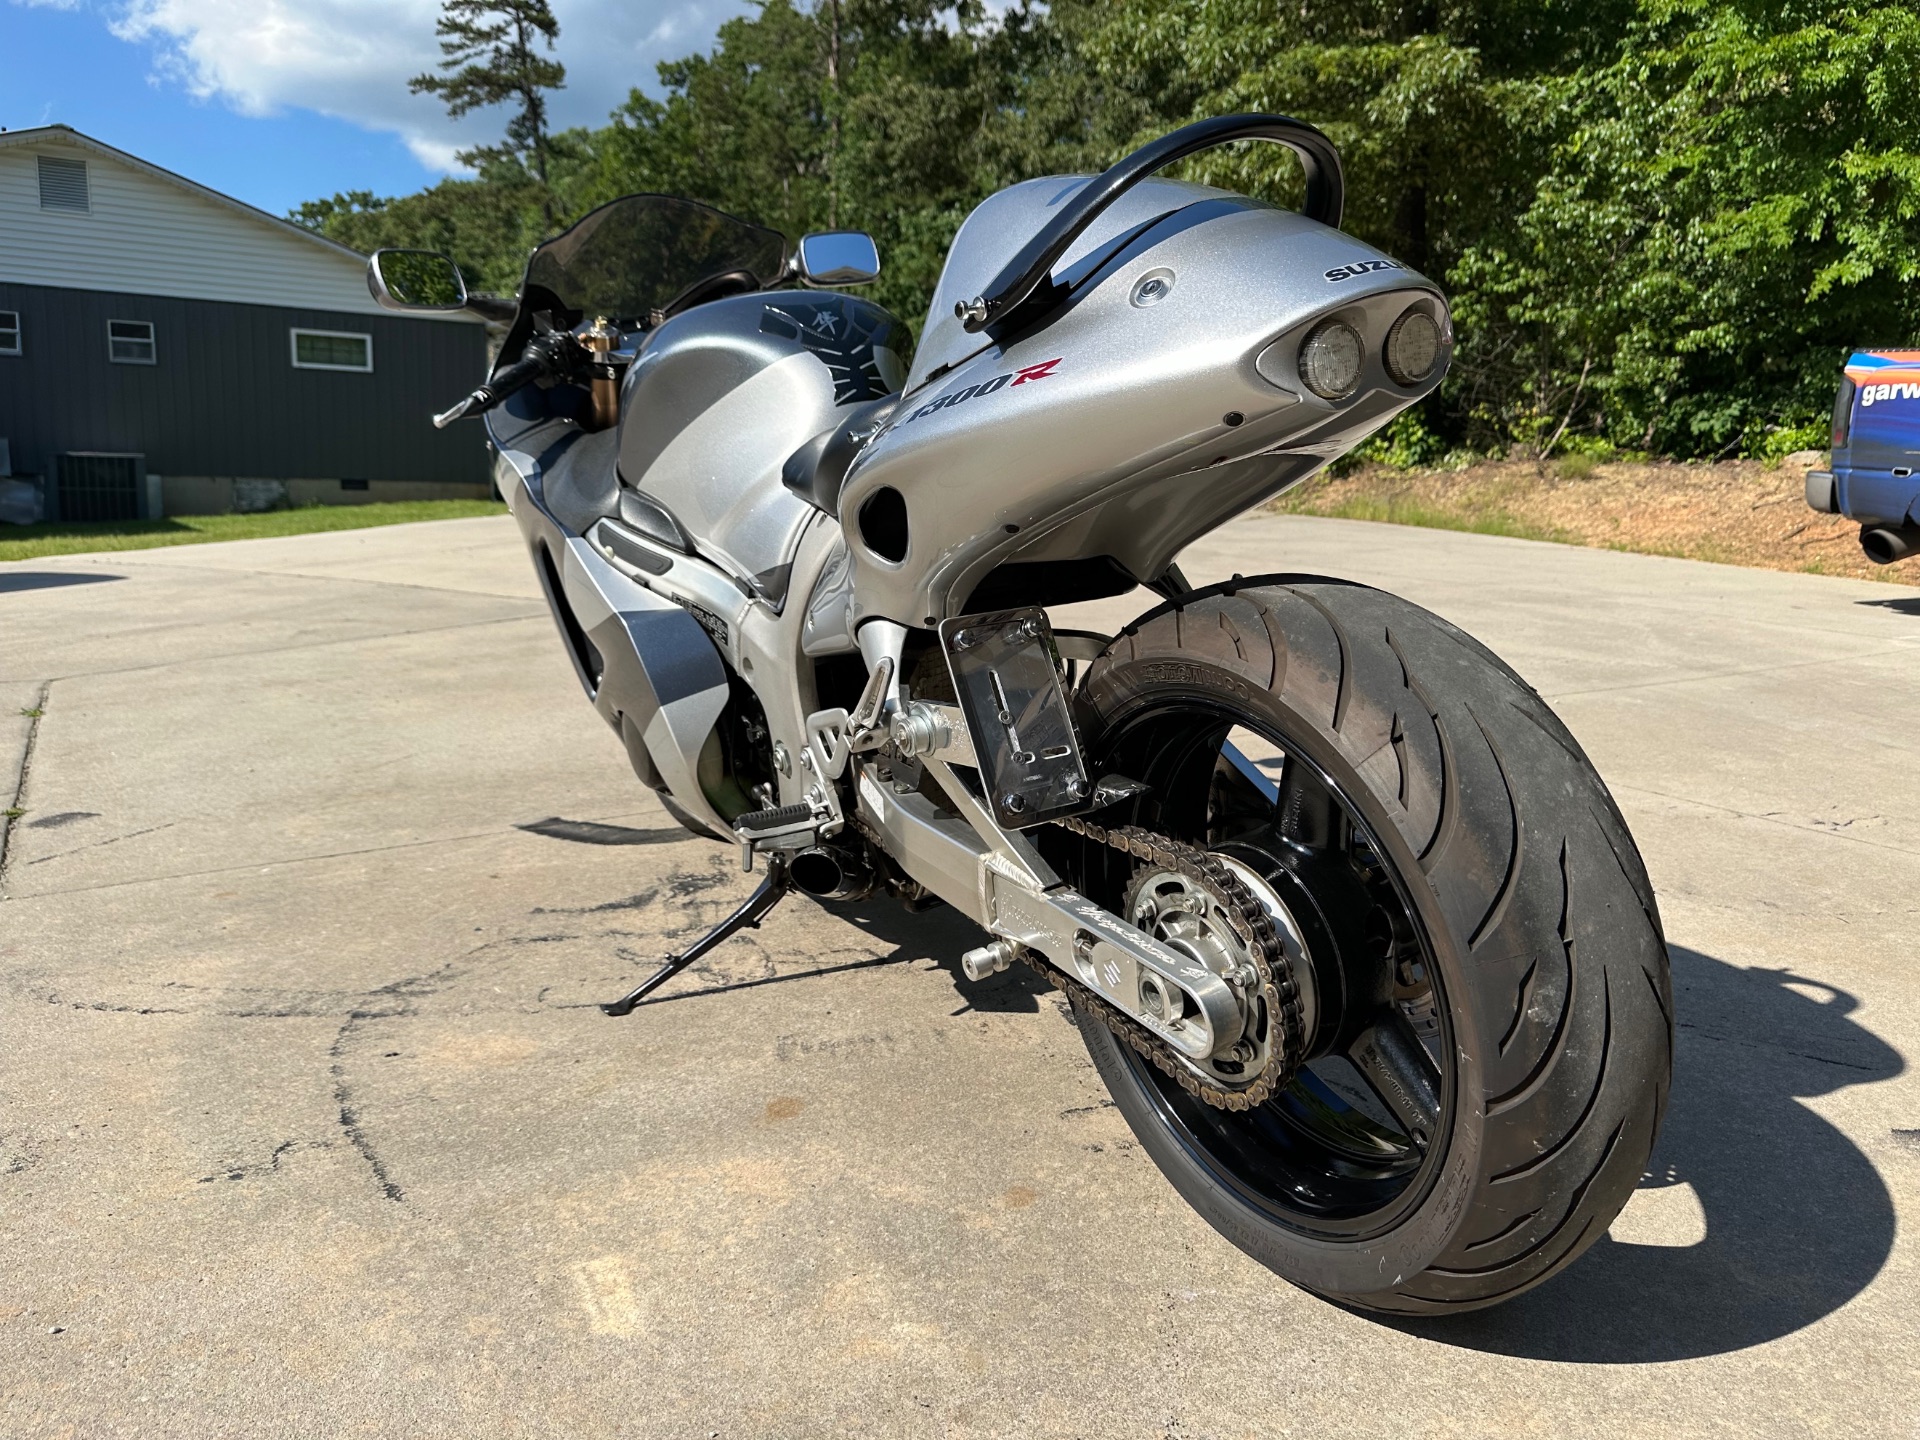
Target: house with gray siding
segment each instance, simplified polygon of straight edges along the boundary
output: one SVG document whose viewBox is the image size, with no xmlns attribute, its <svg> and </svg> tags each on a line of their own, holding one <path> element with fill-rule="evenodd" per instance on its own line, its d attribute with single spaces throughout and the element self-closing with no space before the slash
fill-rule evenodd
<svg viewBox="0 0 1920 1440">
<path fill-rule="evenodd" d="M 50 519 L 106 519 L 327 503 L 486 495 L 491 485 L 484 436 L 477 424 L 434 430 L 429 417 L 471 389 L 485 372 L 486 326 L 470 315 L 401 315 L 379 309 L 369 294 L 359 253 L 69 129 L 53 126 L 0 134 L 0 474 L 35 477 Z"/>
</svg>

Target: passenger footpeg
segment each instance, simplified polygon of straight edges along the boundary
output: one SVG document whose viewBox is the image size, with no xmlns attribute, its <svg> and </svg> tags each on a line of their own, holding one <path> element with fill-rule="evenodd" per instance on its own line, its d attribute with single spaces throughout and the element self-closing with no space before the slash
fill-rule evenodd
<svg viewBox="0 0 1920 1440">
<path fill-rule="evenodd" d="M 792 887 L 788 864 L 785 855 L 775 854 L 769 857 L 765 879 L 744 903 L 709 933 L 680 955 L 670 956 L 658 971 L 619 1000 L 600 1005 L 605 1014 L 616 1018 L 629 1015 L 637 1005 L 656 989 L 700 959 L 728 938 L 744 929 L 755 928 Z"/>
</svg>

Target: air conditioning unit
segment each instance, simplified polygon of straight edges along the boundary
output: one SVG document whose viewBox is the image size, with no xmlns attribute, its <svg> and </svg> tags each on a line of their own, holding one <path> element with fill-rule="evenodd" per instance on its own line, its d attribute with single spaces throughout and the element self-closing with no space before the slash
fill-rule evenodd
<svg viewBox="0 0 1920 1440">
<path fill-rule="evenodd" d="M 57 455 L 54 482 L 48 496 L 48 518 L 66 522 L 159 519 L 161 511 L 159 477 L 147 475 L 144 454 L 97 452 L 68 452 Z"/>
</svg>

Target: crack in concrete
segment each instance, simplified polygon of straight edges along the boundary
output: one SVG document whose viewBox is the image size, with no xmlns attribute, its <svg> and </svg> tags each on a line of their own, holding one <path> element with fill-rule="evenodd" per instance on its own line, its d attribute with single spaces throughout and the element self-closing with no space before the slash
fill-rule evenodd
<svg viewBox="0 0 1920 1440">
<path fill-rule="evenodd" d="M 101 848 L 169 828 L 180 822 L 170 821 L 142 829 L 46 855 L 27 862 L 29 866 L 36 865 L 63 858 L 90 850 Z"/>
<path fill-rule="evenodd" d="M 32 714 L 11 799 L 5 814 L 0 816 L 0 899 L 5 899 L 5 883 L 13 853 L 10 842 L 21 817 L 37 741 L 50 697 L 52 680 L 45 680 L 41 684 L 31 709 Z"/>
<path fill-rule="evenodd" d="M 513 600 L 533 603 L 534 598 L 521 594 L 432 585 L 341 574 L 322 574 L 301 570 L 205 565 L 169 558 L 154 557 L 147 565 L 150 572 L 180 570 L 200 574 L 245 577 L 288 578 L 317 582 L 409 589 L 444 595 L 471 596 L 482 599 Z M 127 564 L 140 564 L 143 560 L 129 560 Z M 143 552 L 121 552 L 139 555 Z"/>
<path fill-rule="evenodd" d="M 299 856 L 139 877 L 125 880 L 36 891 L 29 896 L 11 897 L 0 894 L 0 900 L 14 898 L 21 901 L 114 889 L 123 887 L 242 872 L 263 872 L 278 867 L 287 867 L 338 859 L 446 844 L 457 844 L 517 834 L 511 825 L 500 829 Z"/>
<path fill-rule="evenodd" d="M 287 1154 L 300 1150 L 330 1149 L 333 1142 L 325 1140 L 303 1140 L 289 1139 L 282 1142 L 271 1151 L 267 1162 L 263 1165 L 235 1164 L 224 1168 L 220 1173 L 203 1176 L 196 1183 L 205 1184 L 224 1179 L 228 1181 L 240 1181 L 256 1175 L 278 1173 L 282 1160 Z"/>
<path fill-rule="evenodd" d="M 1796 1050 L 1784 1045 L 1720 1032 L 1681 1020 L 1675 1025 L 1676 1030 L 1687 1032 L 1701 1038 L 1746 1048 L 1808 1060 L 1816 1063 L 1871 1073 L 1879 1073 L 1881 1066 L 1836 1058 L 1831 1056 Z"/>
<path fill-rule="evenodd" d="M 1566 691 L 1541 692 L 1542 697 L 1552 706 L 1569 699 L 1612 694 L 1642 689 L 1679 687 L 1800 669 L 1839 665 L 1875 658 L 1903 658 L 1907 647 L 1897 645 L 1890 648 L 1867 650 L 1851 655 L 1703 673 L 1691 675 Z"/>
<path fill-rule="evenodd" d="M 75 1001 L 63 1002 L 56 996 L 48 996 L 49 1003 L 58 1004 L 65 1003 L 69 1009 L 106 1013 L 129 1014 L 142 1016 L 165 1015 L 193 1016 L 198 1013 L 187 1009 L 163 1007 L 145 1007 L 110 1003 L 102 1001 L 85 1002 Z"/>
<path fill-rule="evenodd" d="M 286 653 L 413 636 L 438 634 L 467 629 L 548 619 L 547 611 L 540 610 L 518 615 L 401 630 L 379 630 L 356 636 L 348 636 L 299 644 L 282 644 L 187 656 L 146 664 L 63 673 L 52 678 L 67 679 L 132 674 L 153 670 L 176 668 L 233 658 Z"/>
<path fill-rule="evenodd" d="M 364 1160 L 385 1197 L 397 1203 L 405 1203 L 406 1197 L 403 1188 L 395 1182 L 365 1129 L 354 1101 L 354 1091 L 346 1076 L 344 1058 L 347 1043 L 362 1020 L 386 1017 L 399 1012 L 372 1012 L 354 1011 L 342 1025 L 328 1051 L 339 1123 L 348 1140 Z"/>
<path fill-rule="evenodd" d="M 1793 830 L 1802 834 L 1820 836 L 1901 854 L 1920 854 L 1910 847 L 1871 840 L 1819 822 L 1805 823 L 1777 817 L 1783 812 L 1756 813 L 1695 798 L 1616 781 L 1610 784 L 1611 790 L 1651 796 L 1673 802 Z"/>
<path fill-rule="evenodd" d="M 484 944 L 464 956 L 424 973 L 392 982 L 367 993 L 369 997 L 390 996 L 403 1002 L 397 1008 L 378 1010 L 356 1009 L 350 1012 L 328 1049 L 329 1065 L 340 1127 L 368 1167 L 385 1198 L 398 1203 L 406 1203 L 406 1192 L 395 1179 L 362 1122 L 356 1091 L 347 1077 L 345 1061 L 349 1043 L 364 1022 L 407 1017 L 416 1013 L 409 1001 L 433 997 L 459 977 L 458 965 L 492 947 Z"/>
</svg>

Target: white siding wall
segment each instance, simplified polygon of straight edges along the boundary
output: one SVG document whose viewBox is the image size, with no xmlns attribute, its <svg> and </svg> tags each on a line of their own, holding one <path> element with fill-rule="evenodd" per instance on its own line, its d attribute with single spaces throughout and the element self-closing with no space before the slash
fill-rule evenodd
<svg viewBox="0 0 1920 1440">
<path fill-rule="evenodd" d="M 53 140 L 0 147 L 0 280 L 58 287 L 354 312 L 379 312 L 365 284 L 363 262 L 83 146 Z M 40 209 L 36 155 L 87 161 L 92 213 L 84 214 Z"/>
</svg>

